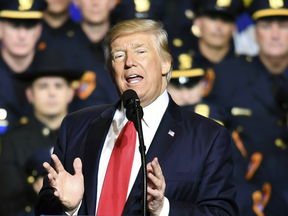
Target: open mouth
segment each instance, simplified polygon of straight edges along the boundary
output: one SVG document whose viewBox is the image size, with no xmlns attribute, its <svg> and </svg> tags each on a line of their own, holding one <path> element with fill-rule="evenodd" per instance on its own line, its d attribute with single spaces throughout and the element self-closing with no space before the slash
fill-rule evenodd
<svg viewBox="0 0 288 216">
<path fill-rule="evenodd" d="M 143 77 L 136 74 L 133 74 L 131 75 L 127 78 L 126 79 L 127 83 L 132 84 L 138 83 L 139 82 L 143 80 Z"/>
</svg>

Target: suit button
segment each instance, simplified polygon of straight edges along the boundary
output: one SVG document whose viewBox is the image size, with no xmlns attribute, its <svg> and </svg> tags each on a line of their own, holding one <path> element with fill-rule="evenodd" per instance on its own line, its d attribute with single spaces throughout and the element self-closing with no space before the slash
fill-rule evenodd
<svg viewBox="0 0 288 216">
<path fill-rule="evenodd" d="M 25 209 L 26 212 L 30 212 L 31 211 L 31 207 L 30 206 L 26 206 Z"/>
<path fill-rule="evenodd" d="M 238 126 L 236 130 L 240 133 L 242 133 L 244 129 L 243 128 L 242 126 Z"/>
<path fill-rule="evenodd" d="M 284 149 L 282 150 L 286 149 L 287 145 L 284 143 L 282 139 L 276 139 L 275 141 L 275 145 L 278 147 Z"/>
<path fill-rule="evenodd" d="M 33 184 L 35 180 L 36 179 L 32 176 L 30 176 L 27 178 L 27 182 L 30 184 Z"/>
<path fill-rule="evenodd" d="M 44 136 L 48 136 L 50 134 L 50 130 L 49 129 L 45 127 L 44 129 L 43 127 L 42 133 Z"/>
</svg>

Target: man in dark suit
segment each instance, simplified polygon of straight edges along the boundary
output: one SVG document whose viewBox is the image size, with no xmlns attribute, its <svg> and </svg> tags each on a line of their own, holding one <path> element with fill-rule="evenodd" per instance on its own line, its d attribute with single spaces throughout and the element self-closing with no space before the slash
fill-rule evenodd
<svg viewBox="0 0 288 216">
<path fill-rule="evenodd" d="M 161 23 L 155 21 L 137 19 L 124 21 L 113 27 L 106 37 L 107 48 L 106 52 L 107 66 L 118 91 L 120 98 L 127 89 L 133 89 L 139 97 L 144 114 L 142 121 L 143 133 L 147 151 L 148 186 L 147 190 L 148 210 L 151 215 L 238 215 L 238 210 L 234 200 L 236 192 L 232 177 L 233 167 L 230 145 L 231 139 L 228 131 L 217 123 L 191 112 L 176 105 L 166 91 L 167 85 L 171 75 L 173 61 L 168 48 L 167 35 Z M 44 166 L 49 173 L 44 181 L 44 185 L 39 195 L 35 210 L 36 215 L 47 214 L 59 215 L 63 213 L 83 215 L 113 215 L 107 213 L 98 213 L 101 205 L 101 197 L 107 195 L 102 191 L 105 187 L 107 175 L 112 156 L 111 150 L 117 148 L 115 141 L 127 120 L 122 101 L 120 100 L 117 104 L 92 107 L 76 112 L 65 117 L 61 126 L 59 138 L 52 156 L 54 167 L 44 162 Z M 141 166 L 137 147 L 135 151 L 127 193 L 121 212 L 115 215 L 141 215 L 141 174 L 138 173 Z M 116 204 L 112 202 L 113 196 L 119 197 L 123 195 L 115 193 L 104 201 L 110 208 L 114 208 Z M 123 177 L 123 173 L 118 173 L 117 180 Z M 131 156 L 124 151 L 126 157 Z"/>
</svg>

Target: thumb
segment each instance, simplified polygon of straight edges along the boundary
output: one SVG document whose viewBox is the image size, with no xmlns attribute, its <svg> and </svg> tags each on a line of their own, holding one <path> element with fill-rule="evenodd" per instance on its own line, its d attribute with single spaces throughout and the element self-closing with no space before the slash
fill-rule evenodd
<svg viewBox="0 0 288 216">
<path fill-rule="evenodd" d="M 73 165 L 75 173 L 75 175 L 82 175 L 82 163 L 80 158 L 76 158 L 74 161 Z"/>
</svg>

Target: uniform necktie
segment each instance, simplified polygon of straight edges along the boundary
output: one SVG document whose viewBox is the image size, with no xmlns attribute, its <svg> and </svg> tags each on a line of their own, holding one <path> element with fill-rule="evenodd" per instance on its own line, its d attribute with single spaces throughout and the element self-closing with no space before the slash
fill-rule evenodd
<svg viewBox="0 0 288 216">
<path fill-rule="evenodd" d="M 97 215 L 100 216 L 120 216 L 122 213 L 125 205 L 129 183 L 132 167 L 134 156 L 136 141 L 136 131 L 134 126 L 132 122 L 128 121 L 122 130 L 115 143 L 108 165 L 102 188 L 98 206 Z"/>
</svg>

